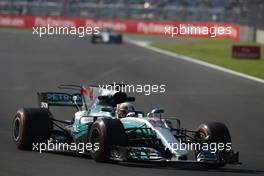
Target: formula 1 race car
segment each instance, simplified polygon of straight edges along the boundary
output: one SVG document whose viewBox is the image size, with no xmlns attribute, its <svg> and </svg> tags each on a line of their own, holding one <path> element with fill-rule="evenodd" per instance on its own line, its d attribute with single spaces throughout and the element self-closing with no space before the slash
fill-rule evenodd
<svg viewBox="0 0 264 176">
<path fill-rule="evenodd" d="M 104 89 L 94 86 L 87 87 L 72 85 L 62 85 L 58 88 L 75 90 L 74 94 L 53 92 L 46 92 L 38 93 L 39 103 L 40 108 L 23 108 L 17 111 L 13 123 L 13 138 L 18 149 L 34 150 L 36 143 L 62 144 L 72 144 L 89 143 L 91 147 L 84 152 L 92 157 L 95 161 L 100 162 L 116 161 L 123 162 L 151 162 L 174 163 L 180 162 L 195 163 L 208 167 L 221 167 L 227 164 L 241 164 L 239 161 L 239 153 L 232 150 L 231 145 L 231 138 L 228 129 L 223 123 L 214 122 L 201 124 L 196 130 L 188 130 L 181 127 L 180 120 L 175 118 L 165 118 L 161 116 L 165 111 L 157 107 L 146 115 L 141 111 L 134 110 L 133 116 L 123 118 L 119 118 L 116 114 L 116 108 L 119 103 L 135 101 L 135 97 L 130 97 L 125 93 L 114 90 Z M 50 110 L 52 106 L 75 106 L 77 110 L 72 120 L 61 120 L 54 118 Z M 192 143 L 197 148 L 190 148 Z M 221 146 L 216 150 L 215 145 Z"/>
<path fill-rule="evenodd" d="M 99 34 L 92 34 L 91 37 L 91 43 L 95 44 L 96 43 L 114 43 L 121 44 L 123 41 L 122 34 L 117 33 L 115 32 L 110 28 L 103 28 L 100 32 Z"/>
</svg>

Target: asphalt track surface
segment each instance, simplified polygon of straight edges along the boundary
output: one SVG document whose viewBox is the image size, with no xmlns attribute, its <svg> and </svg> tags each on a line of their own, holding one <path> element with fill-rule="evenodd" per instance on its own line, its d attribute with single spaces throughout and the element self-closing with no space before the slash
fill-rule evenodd
<svg viewBox="0 0 264 176">
<path fill-rule="evenodd" d="M 13 32 L 1 31 L 0 36 L 0 95 L 1 99 L 0 124 L 0 176 L 45 176 L 54 175 L 58 176 L 77 175 L 118 176 L 196 175 L 264 175 L 264 151 L 264 130 L 263 126 L 264 120 L 264 85 L 259 83 L 198 65 L 160 54 L 126 43 L 122 45 L 90 45 L 89 40 L 70 37 L 47 37 L 39 38 L 28 32 Z M 97 163 L 90 159 L 84 157 L 49 153 L 42 153 L 26 151 L 20 151 L 16 149 L 11 137 L 11 129 L 12 119 L 17 109 L 21 107 L 35 107 L 37 103 L 36 92 L 57 90 L 56 86 L 61 83 L 92 84 L 105 84 L 115 82 L 113 81 L 138 84 L 166 84 L 166 92 L 162 94 L 153 94 L 149 96 L 137 95 L 136 108 L 147 111 L 154 107 L 163 107 L 166 111 L 166 115 L 180 117 L 184 126 L 188 128 L 195 128 L 201 123 L 207 121 L 220 121 L 227 124 L 231 132 L 233 143 L 233 148 L 241 152 L 242 166 L 230 166 L 215 170 L 206 170 L 192 166 L 180 165 L 173 167 L 164 167 L 156 165 L 120 164 L 113 164 Z M 57 118 L 70 119 L 74 116 L 59 109 L 61 115 Z"/>
</svg>

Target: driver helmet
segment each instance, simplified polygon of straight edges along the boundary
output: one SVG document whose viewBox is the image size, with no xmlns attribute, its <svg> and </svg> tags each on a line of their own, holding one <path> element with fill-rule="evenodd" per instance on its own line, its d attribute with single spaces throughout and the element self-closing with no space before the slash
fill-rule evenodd
<svg viewBox="0 0 264 176">
<path fill-rule="evenodd" d="M 117 114 L 118 118 L 123 118 L 128 116 L 126 115 L 130 112 L 136 111 L 135 110 L 134 106 L 130 103 L 129 102 L 125 102 L 125 103 L 118 104 L 117 107 Z"/>
</svg>

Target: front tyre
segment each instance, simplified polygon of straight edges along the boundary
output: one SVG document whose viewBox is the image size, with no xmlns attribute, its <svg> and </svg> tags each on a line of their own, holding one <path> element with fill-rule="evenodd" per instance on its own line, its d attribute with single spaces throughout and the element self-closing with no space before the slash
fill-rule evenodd
<svg viewBox="0 0 264 176">
<path fill-rule="evenodd" d="M 115 145 L 116 146 L 127 146 L 128 142 L 128 139 L 123 126 L 119 119 L 102 118 L 94 122 L 91 128 L 89 135 L 89 141 L 93 146 L 98 146 L 95 150 L 95 147 L 92 149 L 91 154 L 92 158 L 97 162 L 108 162 L 110 157 L 111 150 L 111 146 Z"/>
<path fill-rule="evenodd" d="M 197 130 L 197 134 L 196 138 L 202 143 L 208 143 L 208 144 L 212 143 L 216 143 L 218 147 L 219 143 L 220 144 L 225 146 L 223 150 L 220 151 L 220 150 L 217 151 L 219 160 L 222 163 L 216 164 L 210 164 L 207 166 L 211 167 L 216 168 L 225 166 L 227 164 L 228 158 L 226 158 L 227 148 L 228 145 L 230 147 L 229 149 L 231 150 L 231 138 L 230 133 L 228 129 L 225 124 L 217 122 L 208 122 L 210 123 L 205 123 L 200 125 Z"/>
<path fill-rule="evenodd" d="M 34 143 L 46 143 L 50 136 L 50 114 L 48 110 L 49 109 L 39 108 L 23 108 L 19 110 L 18 110 L 14 118 L 13 123 L 13 139 L 18 149 L 27 150 L 32 150 L 33 144 Z"/>
</svg>

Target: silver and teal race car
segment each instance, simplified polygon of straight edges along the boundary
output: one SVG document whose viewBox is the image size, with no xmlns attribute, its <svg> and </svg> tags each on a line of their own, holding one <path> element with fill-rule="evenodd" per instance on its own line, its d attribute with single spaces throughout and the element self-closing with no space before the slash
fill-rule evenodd
<svg viewBox="0 0 264 176">
<path fill-rule="evenodd" d="M 130 97 L 124 92 L 113 90 L 105 89 L 95 86 L 91 86 L 87 87 L 74 85 L 62 85 L 58 88 L 74 91 L 74 93 L 48 92 L 38 93 L 39 103 L 39 108 L 23 108 L 17 111 L 13 121 L 13 138 L 18 149 L 27 150 L 39 150 L 41 149 L 49 151 L 48 147 L 52 146 L 54 151 L 63 150 L 71 151 L 81 146 L 85 146 L 82 153 L 89 155 L 97 162 L 119 161 L 120 162 L 151 162 L 174 163 L 182 162 L 187 163 L 196 163 L 208 167 L 221 167 L 227 164 L 241 164 L 239 161 L 239 153 L 233 151 L 232 147 L 230 134 L 228 129 L 224 124 L 217 122 L 213 122 L 201 124 L 196 130 L 188 130 L 181 127 L 180 119 L 169 117 L 163 117 L 164 110 L 159 108 L 154 109 L 146 115 L 141 111 L 135 111 L 128 117 L 122 118 L 118 118 L 116 111 L 117 105 L 126 102 L 136 101 L 134 97 Z M 51 106 L 72 106 L 77 109 L 71 120 L 60 120 L 55 118 L 51 112 Z"/>
<path fill-rule="evenodd" d="M 111 43 L 122 44 L 123 42 L 123 37 L 121 33 L 118 33 L 113 30 L 114 29 L 108 28 L 102 28 L 99 34 L 92 34 L 90 39 L 91 43 L 95 44 L 98 43 L 109 43 L 107 44 Z"/>
</svg>

